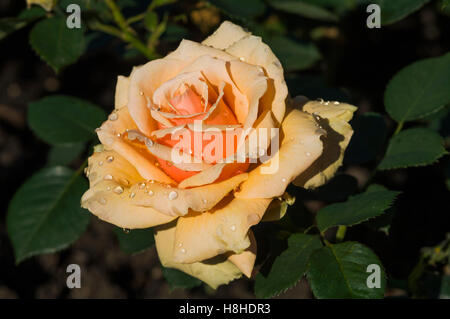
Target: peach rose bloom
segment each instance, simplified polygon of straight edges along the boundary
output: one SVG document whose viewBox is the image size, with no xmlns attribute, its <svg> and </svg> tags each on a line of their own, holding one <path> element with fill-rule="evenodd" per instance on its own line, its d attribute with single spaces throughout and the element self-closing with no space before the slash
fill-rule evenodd
<svg viewBox="0 0 450 319">
<path fill-rule="evenodd" d="M 273 200 L 278 202 L 291 182 L 300 187 L 309 188 L 320 186 L 332 177 L 342 162 L 344 152 L 354 131 L 348 123 L 357 108 L 340 102 L 307 101 L 303 97 L 289 98 L 281 63 L 261 38 L 251 34 L 233 23 L 225 21 L 214 33 L 201 43 L 183 39 L 177 49 L 165 57 L 134 68 L 129 77 L 119 76 L 116 89 L 115 109 L 97 131 L 101 143 L 90 158 L 86 174 L 89 178 L 91 188 L 82 196 L 82 206 L 103 220 L 123 228 L 130 229 L 154 227 L 156 247 L 161 263 L 166 267 L 175 268 L 198 278 L 214 288 L 244 275 L 251 277 L 256 256 L 256 242 L 250 228 L 264 219 L 273 220 L 282 216 L 263 216 Z M 195 163 L 172 163 L 170 156 L 176 142 L 171 139 L 172 134 L 182 131 L 194 137 L 192 123 L 200 120 L 205 127 L 224 128 L 279 128 L 277 153 L 263 162 L 223 163 L 202 153 L 207 147 L 214 146 L 215 141 L 201 134 L 199 150 L 187 145 L 181 149 L 183 156 L 201 158 Z M 269 173 L 263 171 L 272 165 L 275 157 L 279 168 Z M 223 158 L 235 153 L 237 144 L 224 152 Z"/>
</svg>

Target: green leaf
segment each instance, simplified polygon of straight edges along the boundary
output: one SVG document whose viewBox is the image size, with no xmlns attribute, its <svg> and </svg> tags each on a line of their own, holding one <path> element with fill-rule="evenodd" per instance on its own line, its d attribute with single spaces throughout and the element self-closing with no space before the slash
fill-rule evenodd
<svg viewBox="0 0 450 319">
<path fill-rule="evenodd" d="M 41 21 L 34 26 L 30 34 L 30 44 L 37 54 L 57 72 L 63 67 L 73 63 L 82 55 L 85 49 L 85 41 L 82 28 L 77 28 L 69 29 L 66 24 L 66 19 L 63 17 L 53 17 Z"/>
<path fill-rule="evenodd" d="M 18 30 L 24 27 L 30 23 L 36 20 L 45 16 L 45 11 L 42 7 L 34 6 L 29 9 L 24 10 L 16 17 L 9 17 L 0 19 L 0 41 L 13 32 Z"/>
<path fill-rule="evenodd" d="M 387 128 L 386 123 L 382 115 L 370 112 L 358 116 L 351 122 L 354 132 L 355 132 L 345 153 L 344 163 L 349 164 L 360 164 L 375 160 L 381 152 L 386 141 L 387 133 Z"/>
<path fill-rule="evenodd" d="M 95 130 L 106 118 L 106 114 L 103 110 L 87 101 L 73 97 L 60 95 L 52 95 L 31 103 L 30 102 L 28 114 L 28 123 L 36 135 L 48 143 L 56 145 L 71 143 L 85 142 L 95 137 Z"/>
<path fill-rule="evenodd" d="M 7 216 L 7 225 L 8 233 L 13 245 L 17 264 L 27 258 L 38 254 L 55 252 L 68 246 L 78 238 L 85 230 L 89 221 L 89 213 L 80 206 L 80 198 L 88 187 L 87 182 L 83 177 L 67 168 L 59 166 L 41 170 L 25 182 L 14 195 L 9 206 Z"/>
<path fill-rule="evenodd" d="M 390 207 L 395 198 L 400 193 L 395 191 L 390 191 L 378 185 L 372 185 L 366 192 L 351 197 L 345 202 L 332 204 L 325 207 L 318 212 L 316 217 L 317 225 L 321 232 L 323 232 L 329 228 L 335 226 L 350 226 L 358 224 L 382 214 L 386 209 Z"/>
<path fill-rule="evenodd" d="M 170 268 L 167 268 L 163 267 L 162 270 L 163 275 L 167 281 L 170 287 L 171 291 L 178 288 L 185 289 L 191 289 L 195 287 L 200 286 L 202 282 L 198 279 L 197 279 L 178 270 Z"/>
<path fill-rule="evenodd" d="M 329 21 L 337 21 L 338 17 L 333 13 L 319 6 L 312 4 L 307 1 L 299 0 L 268 0 L 269 5 L 279 10 L 309 18 L 318 20 Z"/>
<path fill-rule="evenodd" d="M 316 250 L 321 248 L 322 244 L 319 237 L 314 235 L 307 235 L 299 233 L 290 236 L 288 240 L 288 248 L 275 260 L 267 277 L 265 277 L 260 273 L 256 276 L 255 283 L 255 293 L 258 298 L 268 298 L 277 295 L 293 286 L 301 279 L 305 272 L 310 255 Z"/>
<path fill-rule="evenodd" d="M 75 158 L 81 154 L 85 147 L 85 143 L 74 143 L 70 144 L 57 145 L 51 148 L 48 154 L 47 163 L 48 166 L 66 165 L 72 162 Z"/>
<path fill-rule="evenodd" d="M 119 243 L 120 248 L 125 252 L 129 254 L 133 254 L 141 252 L 146 250 L 150 248 L 154 245 L 154 238 L 153 229 L 150 228 L 146 229 L 142 229 L 124 230 L 115 226 L 114 231 L 117 236 Z"/>
<path fill-rule="evenodd" d="M 368 247 L 356 242 L 347 242 L 339 244 L 331 244 L 316 251 L 311 255 L 308 267 L 307 274 L 314 295 L 318 298 L 340 298 L 344 299 L 353 298 L 366 298 L 370 299 L 383 298 L 386 284 L 386 276 L 381 263 L 377 256 Z M 377 265 L 380 269 L 380 288 L 369 288 L 368 282 L 373 283 L 369 276 L 374 275 L 373 270 L 368 272 L 368 265 Z"/>
<path fill-rule="evenodd" d="M 380 5 L 381 13 L 381 24 L 386 25 L 391 24 L 400 20 L 404 18 L 414 12 L 418 10 L 424 5 L 431 0 L 394 0 L 396 1 L 388 0 L 369 0 L 363 2 L 376 4 Z"/>
<path fill-rule="evenodd" d="M 300 43 L 292 40 L 286 37 L 280 36 L 274 36 L 265 38 L 266 42 L 272 49 L 276 55 L 282 63 L 285 70 L 289 71 L 300 70 L 306 69 L 312 66 L 321 59 L 321 55 L 315 45 L 311 43 Z"/>
<path fill-rule="evenodd" d="M 262 0 L 246 0 L 245 4 L 240 0 L 209 0 L 209 2 L 223 11 L 227 14 L 231 16 L 238 17 L 246 19 L 250 19 L 254 17 L 258 16 L 264 13 L 266 6 Z"/>
<path fill-rule="evenodd" d="M 384 101 L 386 109 L 390 116 L 398 122 L 402 122 L 414 120 L 424 117 L 437 111 L 450 103 L 450 53 L 440 57 L 427 59 L 416 62 L 404 68 L 393 77 L 388 84 L 385 93 Z"/>
<path fill-rule="evenodd" d="M 385 155 L 378 168 L 382 170 L 391 169 L 410 167 L 424 166 L 432 164 L 445 154 L 447 154 L 443 146 L 443 140 L 437 133 L 432 130 L 425 128 L 413 128 L 402 131 L 391 138 Z"/>
</svg>

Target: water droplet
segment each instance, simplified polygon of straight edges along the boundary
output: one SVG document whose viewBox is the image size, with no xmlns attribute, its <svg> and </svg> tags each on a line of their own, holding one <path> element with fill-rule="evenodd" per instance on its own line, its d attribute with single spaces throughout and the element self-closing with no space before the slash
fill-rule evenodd
<svg viewBox="0 0 450 319">
<path fill-rule="evenodd" d="M 184 255 L 186 253 L 186 249 L 182 248 L 181 251 Z"/>
<path fill-rule="evenodd" d="M 139 95 L 143 96 L 144 94 L 145 93 L 141 91 L 140 90 Z"/>
<path fill-rule="evenodd" d="M 102 131 L 101 130 L 100 126 L 99 128 L 96 128 L 95 131 L 96 132 Z"/>
<path fill-rule="evenodd" d="M 114 192 L 118 194 L 124 193 L 122 192 L 124 191 L 123 188 L 121 186 L 118 186 L 114 188 Z"/>
<path fill-rule="evenodd" d="M 234 231 L 236 230 L 236 226 L 235 225 L 231 225 L 230 228 L 233 232 Z"/>
<path fill-rule="evenodd" d="M 282 182 L 285 183 L 286 182 L 286 178 L 282 178 Z"/>
<path fill-rule="evenodd" d="M 155 166 L 159 167 L 160 166 L 159 162 L 155 162 Z"/>
<path fill-rule="evenodd" d="M 148 138 L 145 139 L 145 144 L 149 149 L 149 147 L 153 147 L 154 144 L 152 140 Z"/>
<path fill-rule="evenodd" d="M 241 61 L 245 61 L 245 58 L 244 57 L 240 57 L 239 60 Z"/>
<path fill-rule="evenodd" d="M 178 193 L 175 191 L 171 191 L 168 196 L 170 200 L 173 200 L 177 198 L 178 197 Z"/>
<path fill-rule="evenodd" d="M 151 196 L 155 193 L 151 190 L 149 190 L 148 193 L 149 196 Z"/>
<path fill-rule="evenodd" d="M 111 163 L 114 159 L 114 157 L 112 156 L 108 156 L 106 160 L 107 160 L 107 162 Z"/>
<path fill-rule="evenodd" d="M 205 205 L 207 203 L 207 199 L 203 199 L 202 201 Z"/>
<path fill-rule="evenodd" d="M 117 133 L 117 135 L 116 136 L 120 138 L 121 137 L 121 133 Z"/>
<path fill-rule="evenodd" d="M 140 183 L 139 185 L 139 189 L 143 189 L 146 185 L 145 183 Z"/>
<path fill-rule="evenodd" d="M 135 197 L 135 193 L 133 192 L 131 192 L 129 196 L 130 198 L 134 198 Z"/>
<path fill-rule="evenodd" d="M 105 205 L 106 203 L 106 199 L 102 197 L 103 198 L 100 198 L 99 202 L 101 203 L 99 204 Z"/>
<path fill-rule="evenodd" d="M 339 105 L 341 103 L 336 101 L 334 103 L 335 105 Z"/>
<path fill-rule="evenodd" d="M 121 180 L 120 178 L 120 182 L 124 185 L 126 186 L 129 185 L 129 181 L 126 179 L 122 178 Z"/>
<path fill-rule="evenodd" d="M 109 191 L 111 190 L 111 187 L 109 186 L 107 186 L 106 190 Z"/>
<path fill-rule="evenodd" d="M 123 232 L 127 234 L 131 233 L 130 232 L 130 229 L 124 228 L 123 227 Z"/>
<path fill-rule="evenodd" d="M 100 166 L 104 165 L 103 164 L 103 161 L 101 161 L 97 164 Z"/>
<path fill-rule="evenodd" d="M 259 152 L 259 156 L 264 156 L 265 152 L 265 150 L 264 149 L 260 149 Z"/>
<path fill-rule="evenodd" d="M 112 121 L 116 121 L 118 119 L 118 115 L 116 113 L 112 113 L 109 117 L 109 120 Z"/>
<path fill-rule="evenodd" d="M 325 101 L 321 98 L 318 98 L 317 101 L 321 104 L 325 103 L 323 102 Z"/>
<path fill-rule="evenodd" d="M 310 152 L 306 152 L 306 156 L 311 156 L 311 153 Z"/>
<path fill-rule="evenodd" d="M 109 174 L 108 174 L 104 176 L 104 180 L 112 180 L 113 178 L 113 176 Z"/>
<path fill-rule="evenodd" d="M 182 243 L 178 243 L 178 247 L 182 247 Z"/>
</svg>

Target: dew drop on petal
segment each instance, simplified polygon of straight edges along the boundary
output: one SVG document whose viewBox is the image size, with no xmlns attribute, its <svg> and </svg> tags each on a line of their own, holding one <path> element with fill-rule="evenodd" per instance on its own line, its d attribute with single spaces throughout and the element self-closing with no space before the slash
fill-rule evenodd
<svg viewBox="0 0 450 319">
<path fill-rule="evenodd" d="M 112 156 L 108 156 L 106 160 L 107 160 L 107 162 L 111 163 L 114 159 L 114 157 Z"/>
<path fill-rule="evenodd" d="M 286 178 L 282 178 L 282 182 L 285 183 L 286 182 Z"/>
<path fill-rule="evenodd" d="M 130 232 L 130 229 L 124 228 L 123 227 L 123 232 L 127 234 L 131 233 Z"/>
<path fill-rule="evenodd" d="M 181 251 L 184 255 L 186 253 L 186 249 L 182 248 Z"/>
<path fill-rule="evenodd" d="M 118 119 L 118 115 L 116 113 L 112 113 L 109 117 L 109 120 L 112 121 L 116 121 Z"/>
<path fill-rule="evenodd" d="M 131 192 L 129 196 L 130 198 L 134 198 L 135 197 L 135 193 L 133 192 Z"/>
<path fill-rule="evenodd" d="M 231 225 L 230 227 L 231 231 L 235 231 L 236 230 L 236 226 L 235 225 Z"/>
<path fill-rule="evenodd" d="M 104 180 L 112 180 L 113 178 L 113 176 L 109 174 L 108 174 L 104 176 Z"/>
<path fill-rule="evenodd" d="M 173 200 L 177 198 L 178 197 L 178 193 L 175 191 L 171 191 L 168 196 L 170 200 Z"/>
<path fill-rule="evenodd" d="M 311 156 L 311 153 L 310 152 L 306 152 L 305 155 L 307 156 Z"/>
<path fill-rule="evenodd" d="M 123 188 L 120 186 L 116 186 L 118 187 L 114 188 L 114 192 L 118 194 L 124 193 L 122 192 L 124 191 Z"/>
<path fill-rule="evenodd" d="M 151 196 L 155 193 L 151 190 L 149 190 L 148 193 L 149 196 Z"/>
<path fill-rule="evenodd" d="M 103 165 L 103 161 L 99 161 L 98 165 L 101 166 Z"/>
<path fill-rule="evenodd" d="M 139 185 L 139 189 L 143 189 L 146 185 L 145 183 L 140 183 Z"/>
<path fill-rule="evenodd" d="M 105 205 L 106 203 L 106 199 L 102 197 L 103 198 L 100 198 L 99 202 L 101 203 L 99 204 Z"/>
</svg>

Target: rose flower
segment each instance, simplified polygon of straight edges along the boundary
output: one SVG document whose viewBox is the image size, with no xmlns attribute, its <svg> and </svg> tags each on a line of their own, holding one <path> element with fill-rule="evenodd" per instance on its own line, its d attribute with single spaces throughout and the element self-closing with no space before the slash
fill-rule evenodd
<svg viewBox="0 0 450 319">
<path fill-rule="evenodd" d="M 118 76 L 115 99 L 115 109 L 97 131 L 101 145 L 96 147 L 86 171 L 91 187 L 82 197 L 82 206 L 103 220 L 126 229 L 155 227 L 155 241 L 158 254 L 163 266 L 178 269 L 200 279 L 215 288 L 243 275 L 251 276 L 256 256 L 256 243 L 250 227 L 259 223 L 271 202 L 280 198 L 291 181 L 299 187 L 310 188 L 320 186 L 332 177 L 342 162 L 344 152 L 354 131 L 348 123 L 356 107 L 338 102 L 308 101 L 300 97 L 290 100 L 279 60 L 262 40 L 227 20 L 214 33 L 201 43 L 183 40 L 177 49 L 165 57 L 134 68 L 129 77 Z M 227 139 L 230 132 L 237 132 L 231 142 Z M 234 156 L 239 153 L 243 156 L 240 161 Z M 251 141 L 259 141 L 257 147 Z"/>
</svg>

